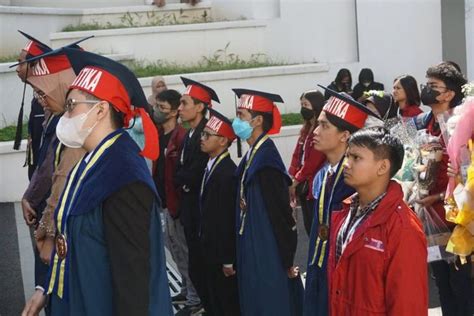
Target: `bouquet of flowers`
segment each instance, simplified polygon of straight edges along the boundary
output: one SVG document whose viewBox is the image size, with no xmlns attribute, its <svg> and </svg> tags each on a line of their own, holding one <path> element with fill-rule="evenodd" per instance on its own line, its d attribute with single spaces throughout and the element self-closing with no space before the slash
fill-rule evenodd
<svg viewBox="0 0 474 316">
<path fill-rule="evenodd" d="M 463 91 L 466 97 L 463 101 L 463 104 L 457 107 L 453 116 L 445 121 L 444 132 L 449 138 L 447 149 L 450 158 L 450 162 L 453 169 L 458 171 L 459 177 L 450 179 L 446 194 L 446 219 L 451 222 L 457 224 L 450 238 L 446 248 L 447 251 L 460 257 L 462 263 L 466 263 L 466 257 L 470 255 L 474 250 L 474 154 L 472 142 L 474 131 L 474 84 L 470 83 L 463 87 Z"/>
<path fill-rule="evenodd" d="M 408 194 L 407 200 L 421 221 L 428 241 L 428 262 L 440 260 L 452 260 L 453 256 L 445 251 L 445 247 L 447 244 L 451 233 L 447 225 L 432 207 L 425 207 L 418 203 L 421 200 L 428 196 L 430 191 L 434 186 L 438 177 L 439 170 L 443 157 L 443 146 L 441 136 L 433 136 L 423 129 L 418 131 L 413 140 L 413 154 L 414 160 L 411 164 L 412 171 L 412 175 L 414 179 L 412 188 Z"/>
</svg>

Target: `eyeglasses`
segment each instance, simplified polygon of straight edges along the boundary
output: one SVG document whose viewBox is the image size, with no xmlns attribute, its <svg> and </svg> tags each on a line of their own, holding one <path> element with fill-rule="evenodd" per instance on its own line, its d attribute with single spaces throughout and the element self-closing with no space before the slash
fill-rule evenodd
<svg viewBox="0 0 474 316">
<path fill-rule="evenodd" d="M 80 101 L 78 100 L 72 99 L 68 99 L 65 104 L 65 111 L 68 112 L 72 112 L 78 103 L 79 104 L 83 103 L 86 104 L 96 104 L 100 102 L 101 101 L 85 100 Z"/>
<path fill-rule="evenodd" d="M 34 98 L 38 100 L 41 103 L 45 104 L 47 102 L 46 99 L 46 95 L 43 91 L 39 90 L 34 90 L 33 93 Z"/>
<path fill-rule="evenodd" d="M 433 90 L 442 89 L 448 90 L 450 89 L 445 86 L 438 86 L 434 83 L 428 83 L 424 84 L 420 84 L 420 89 L 422 90 L 426 88 L 427 87 Z"/>
<path fill-rule="evenodd" d="M 202 131 L 201 134 L 201 138 L 208 141 L 209 137 L 213 136 L 220 137 L 225 137 L 217 134 L 213 134 L 206 131 Z"/>
</svg>

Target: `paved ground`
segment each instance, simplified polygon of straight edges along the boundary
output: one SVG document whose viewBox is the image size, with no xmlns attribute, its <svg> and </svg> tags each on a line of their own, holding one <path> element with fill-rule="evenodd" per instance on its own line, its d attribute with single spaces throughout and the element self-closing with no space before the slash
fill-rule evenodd
<svg viewBox="0 0 474 316">
<path fill-rule="evenodd" d="M 0 230 L 1 234 L 0 243 L 0 316 L 16 316 L 20 314 L 25 301 L 25 297 L 30 297 L 33 291 L 33 256 L 29 232 L 24 224 L 20 209 L 19 204 L 5 203 L 0 203 Z M 298 242 L 298 248 L 295 260 L 303 272 L 306 266 L 307 248 L 308 239 L 301 223 L 298 226 L 299 233 Z M 441 316 L 434 283 L 430 277 L 430 316 Z M 172 268 L 174 264 L 170 261 L 171 274 L 173 274 Z"/>
</svg>

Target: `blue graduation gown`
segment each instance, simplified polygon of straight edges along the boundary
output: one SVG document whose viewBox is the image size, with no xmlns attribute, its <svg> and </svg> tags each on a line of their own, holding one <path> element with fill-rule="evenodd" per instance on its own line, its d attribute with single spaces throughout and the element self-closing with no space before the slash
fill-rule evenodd
<svg viewBox="0 0 474 316">
<path fill-rule="evenodd" d="M 308 252 L 308 263 L 305 288 L 303 315 L 308 316 L 324 316 L 329 315 L 328 302 L 327 258 L 329 247 L 329 241 L 328 239 L 326 248 L 323 253 L 321 247 L 316 251 L 316 258 L 313 263 L 320 224 L 319 205 L 324 178 L 330 166 L 327 163 L 317 174 L 314 179 L 313 192 L 315 199 L 315 215 L 313 219 Z M 352 195 L 355 191 L 344 183 L 344 178 L 342 173 L 335 185 L 332 200 L 330 197 L 332 188 L 326 188 L 323 211 L 324 217 L 329 223 L 332 210 L 339 210 L 342 206 L 342 202 L 348 197 Z M 338 172 L 342 167 L 342 160 L 339 165 Z M 319 263 L 319 258 L 322 258 L 321 265 Z M 331 233 L 330 227 L 328 232 Z"/>
<path fill-rule="evenodd" d="M 66 197 L 66 207 L 70 204 L 69 211 L 63 215 L 63 225 L 67 230 L 67 255 L 65 261 L 59 260 L 54 251 L 53 262 L 58 261 L 59 265 L 52 265 L 46 288 L 51 291 L 51 315 L 111 315 L 116 315 L 113 293 L 114 288 L 106 238 L 105 239 L 103 209 L 104 201 L 112 194 L 127 185 L 137 182 L 142 183 L 152 191 L 155 197 L 150 212 L 149 235 L 149 264 L 150 272 L 148 306 L 148 315 L 172 315 L 172 311 L 166 270 L 166 266 L 160 219 L 160 202 L 153 181 L 143 158 L 137 153 L 141 151 L 127 133 L 120 129 L 110 135 L 96 148 L 90 162 L 80 161 L 75 175 L 80 175 L 93 160 L 94 154 L 105 143 L 115 139 L 111 146 L 107 148 L 91 168 L 78 187 L 74 200 L 63 192 L 55 214 L 56 226 L 60 222 L 58 216 L 62 200 Z M 71 190 L 75 189 L 79 176 L 74 176 L 74 169 L 69 175 L 68 184 L 71 180 Z M 60 265 L 64 261 L 64 280 L 60 278 Z"/>
<path fill-rule="evenodd" d="M 300 278 L 289 279 L 278 248 L 275 229 L 272 225 L 266 207 L 257 173 L 265 168 L 273 168 L 281 172 L 285 180 L 281 185 L 288 187 L 290 181 L 280 155 L 271 139 L 267 139 L 257 151 L 247 171 L 244 184 L 247 209 L 242 231 L 242 220 L 239 201 L 241 180 L 247 158 L 242 160 L 237 170 L 239 180 L 237 204 L 237 272 L 241 313 L 247 316 L 280 316 L 301 315 L 301 309 L 303 290 Z"/>
</svg>

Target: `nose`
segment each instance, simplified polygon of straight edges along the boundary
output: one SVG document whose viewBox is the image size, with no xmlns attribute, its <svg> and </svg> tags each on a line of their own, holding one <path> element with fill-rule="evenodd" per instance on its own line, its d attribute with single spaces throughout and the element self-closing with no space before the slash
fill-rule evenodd
<svg viewBox="0 0 474 316">
<path fill-rule="evenodd" d="M 313 134 L 313 136 L 319 136 L 320 126 L 319 125 L 314 129 Z"/>
</svg>

